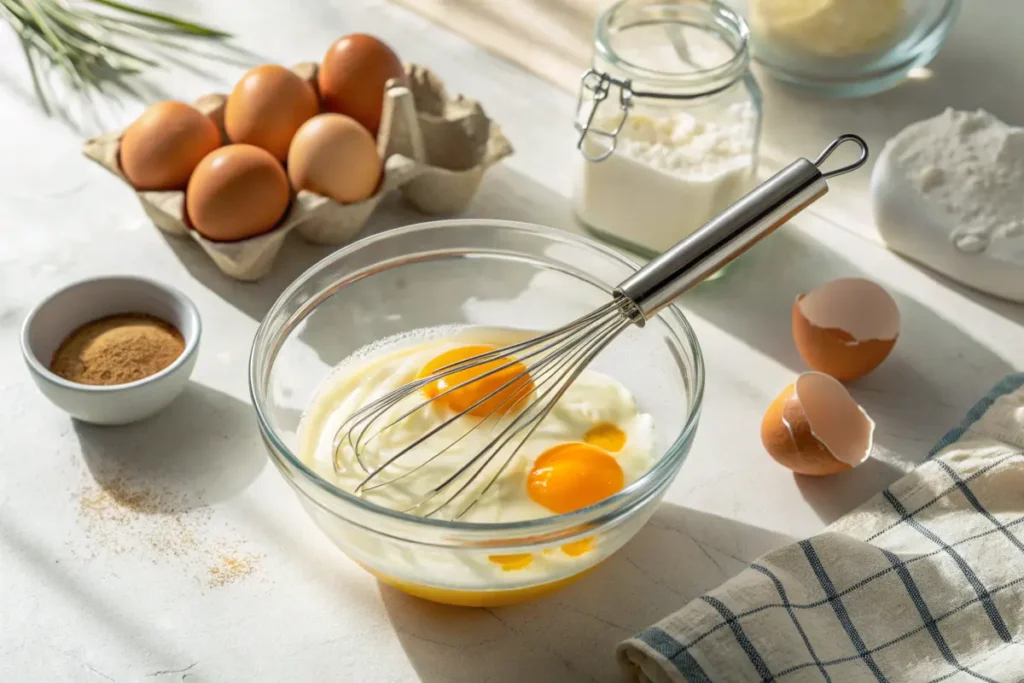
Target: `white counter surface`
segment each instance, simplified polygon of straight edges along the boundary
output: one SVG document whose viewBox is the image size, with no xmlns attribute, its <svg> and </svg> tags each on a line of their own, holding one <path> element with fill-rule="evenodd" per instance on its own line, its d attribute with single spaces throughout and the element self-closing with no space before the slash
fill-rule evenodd
<svg viewBox="0 0 1024 683">
<path fill-rule="evenodd" d="M 286 283 L 329 250 L 290 240 L 272 275 L 258 284 L 240 284 L 222 276 L 193 244 L 163 237 L 149 222 L 127 188 L 79 153 L 84 136 L 126 124 L 144 105 L 128 99 L 78 126 L 42 115 L 34 99 L 18 43 L 4 27 L 0 36 L 0 480 L 0 681 L 425 681 L 617 681 L 613 645 L 738 571 L 746 561 L 792 538 L 814 533 L 908 469 L 996 380 L 1024 364 L 1024 308 L 977 295 L 909 264 L 876 244 L 866 201 L 867 172 L 834 182 L 833 193 L 750 254 L 726 279 L 690 294 L 682 301 L 707 355 L 706 407 L 691 456 L 654 519 L 623 551 L 578 584 L 543 602 L 493 610 L 461 610 L 421 602 L 379 585 L 332 546 L 305 516 L 286 484 L 266 459 L 248 398 L 246 367 L 250 341 L 261 318 Z M 576 231 L 569 205 L 573 97 L 405 11 L 375 0 L 168 2 L 163 7 L 232 30 L 259 59 L 290 63 L 317 58 L 335 37 L 351 31 L 375 32 L 408 60 L 430 65 L 456 91 L 478 98 L 515 143 L 517 154 L 490 173 L 467 215 L 520 219 Z M 204 338 L 192 385 L 170 408 L 146 423 L 104 430 L 74 423 L 36 392 L 19 356 L 18 333 L 26 312 L 45 294 L 76 279 L 107 273 L 140 273 L 176 285 L 194 299 L 204 318 Z M 788 331 L 793 296 L 833 277 L 861 274 L 881 282 L 896 296 L 904 318 L 901 339 L 883 368 L 853 386 L 853 393 L 878 423 L 876 457 L 855 471 L 823 480 L 797 479 L 762 451 L 758 428 L 765 407 L 802 367 Z M 876 147 L 901 126 L 950 106 L 987 108 L 1012 123 L 1021 124 L 1023 76 L 1013 54 L 1024 11 L 1007 2 L 969 3 L 946 49 L 932 65 L 931 77 L 864 101 L 822 103 L 762 81 L 766 91 L 765 151 L 771 164 L 814 153 L 836 133 L 862 133 Z M 164 73 L 142 96 L 187 98 L 230 86 L 242 68 L 206 63 L 199 72 L 178 68 Z M 419 220 L 414 213 L 391 201 L 370 223 L 375 231 Z"/>
</svg>

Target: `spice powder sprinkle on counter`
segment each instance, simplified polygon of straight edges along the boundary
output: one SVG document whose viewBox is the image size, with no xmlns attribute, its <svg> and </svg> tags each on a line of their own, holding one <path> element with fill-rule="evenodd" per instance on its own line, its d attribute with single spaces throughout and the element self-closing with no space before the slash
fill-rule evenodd
<svg viewBox="0 0 1024 683">
<path fill-rule="evenodd" d="M 123 314 L 102 318 L 79 327 L 62 342 L 52 360 L 50 369 L 59 376 L 75 383 L 91 385 L 115 385 L 133 382 L 155 374 L 172 364 L 184 351 L 185 343 L 182 334 L 167 322 L 146 314 Z"/>
<path fill-rule="evenodd" d="M 221 554 L 220 559 L 209 567 L 209 577 L 208 586 L 213 587 L 222 587 L 228 584 L 240 581 L 250 576 L 257 571 L 260 555 L 232 553 L 230 554 Z"/>
<path fill-rule="evenodd" d="M 215 525 L 214 512 L 199 495 L 151 484 L 131 476 L 105 475 L 101 483 L 88 477 L 74 494 L 82 535 L 68 539 L 73 548 L 83 538 L 88 542 L 87 557 L 95 558 L 101 554 L 125 556 L 151 561 L 155 564 L 172 566 L 188 574 L 208 588 L 218 588 L 247 580 L 259 571 L 264 555 L 248 551 L 246 542 L 240 543 L 236 533 L 227 533 Z"/>
</svg>

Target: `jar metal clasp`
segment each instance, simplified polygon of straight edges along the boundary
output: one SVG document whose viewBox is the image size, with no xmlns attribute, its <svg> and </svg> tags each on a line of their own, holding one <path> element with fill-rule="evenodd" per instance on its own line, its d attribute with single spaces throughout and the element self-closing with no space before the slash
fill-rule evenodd
<svg viewBox="0 0 1024 683">
<path fill-rule="evenodd" d="M 597 71 L 591 68 L 581 78 L 577 101 L 575 126 L 579 134 L 576 147 L 590 162 L 599 162 L 608 158 L 616 150 L 617 138 L 628 117 L 634 95 L 631 80 L 615 78 L 606 73 Z M 613 85 L 619 88 L 619 105 L 621 116 L 612 130 L 592 129 L 593 120 L 600 105 L 608 96 Z M 607 139 L 607 146 L 597 155 L 589 153 L 584 144 L 588 135 L 593 135 Z"/>
<path fill-rule="evenodd" d="M 705 88 L 690 92 L 672 92 L 635 90 L 631 79 L 619 79 L 608 74 L 591 68 L 582 76 L 577 102 L 575 127 L 579 134 L 576 146 L 588 161 L 597 162 L 605 160 L 615 151 L 618 137 L 622 130 L 636 98 L 647 98 L 657 100 L 696 100 L 716 95 L 731 88 L 740 77 L 733 78 L 709 88 Z M 609 95 L 612 86 L 619 88 L 619 107 L 621 116 L 612 130 L 603 130 L 592 128 L 593 120 L 600 105 Z M 609 140 L 607 147 L 594 156 L 585 148 L 585 142 L 588 135 L 593 135 Z"/>
</svg>

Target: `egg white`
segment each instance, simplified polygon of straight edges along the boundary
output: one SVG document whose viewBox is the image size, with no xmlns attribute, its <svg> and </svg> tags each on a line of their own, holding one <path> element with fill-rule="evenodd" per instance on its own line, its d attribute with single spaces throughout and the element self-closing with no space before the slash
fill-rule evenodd
<svg viewBox="0 0 1024 683">
<path fill-rule="evenodd" d="M 338 432 L 353 413 L 383 395 L 414 380 L 421 368 L 443 351 L 470 344 L 504 345 L 523 335 L 509 331 L 465 329 L 443 338 L 394 345 L 384 342 L 374 346 L 379 352 L 358 354 L 342 362 L 328 378 L 307 409 L 299 429 L 299 456 L 322 477 L 342 489 L 352 492 L 371 471 L 454 415 L 436 402 L 400 418 L 427 399 L 418 391 L 392 406 L 367 434 L 380 433 L 360 447 L 361 465 L 346 439 L 338 450 L 340 469 L 335 471 L 335 445 Z M 517 521 L 545 517 L 555 514 L 529 497 L 526 480 L 535 460 L 549 448 L 569 442 L 583 441 L 588 430 L 601 423 L 612 423 L 626 435 L 625 445 L 612 455 L 622 469 L 626 486 L 648 471 L 654 458 L 654 418 L 640 411 L 630 391 L 613 377 L 586 369 L 560 398 L 546 418 L 509 461 L 510 447 L 500 452 L 467 491 L 435 515 L 447 519 L 461 510 L 494 478 L 486 493 L 460 518 L 464 521 L 486 523 Z M 466 416 L 409 450 L 400 460 L 379 474 L 374 482 L 386 482 L 422 464 L 421 468 L 387 485 L 360 493 L 365 499 L 386 508 L 407 510 L 479 453 L 508 423 L 509 418 L 480 423 L 480 418 Z M 464 478 L 412 513 L 426 514 L 448 499 Z"/>
</svg>

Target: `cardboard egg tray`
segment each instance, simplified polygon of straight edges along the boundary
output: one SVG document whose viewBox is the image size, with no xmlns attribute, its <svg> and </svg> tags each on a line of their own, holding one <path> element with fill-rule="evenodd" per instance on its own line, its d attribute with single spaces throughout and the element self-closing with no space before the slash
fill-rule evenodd
<svg viewBox="0 0 1024 683">
<path fill-rule="evenodd" d="M 406 65 L 406 82 L 390 81 L 386 90 L 380 128 L 377 141 L 378 151 L 384 161 L 381 181 L 375 194 L 362 202 L 344 204 L 305 190 L 297 192 L 281 222 L 268 233 L 233 242 L 217 242 L 200 235 L 187 221 L 184 191 L 137 191 L 139 201 L 155 225 L 167 234 L 192 238 L 225 274 L 240 280 L 256 280 L 269 272 L 289 232 L 294 229 L 309 242 L 340 246 L 353 240 L 387 193 L 399 189 L 407 201 L 420 211 L 431 215 L 456 213 L 465 208 L 477 190 L 486 169 L 514 151 L 498 125 L 489 119 L 475 100 L 448 94 L 439 78 L 423 66 Z M 85 141 L 84 154 L 127 182 L 118 162 L 121 131 L 106 133 Z M 210 94 L 197 99 L 193 105 L 214 120 L 227 144 L 222 118 L 226 95 Z M 291 70 L 316 87 L 317 63 L 302 63 Z"/>
</svg>

